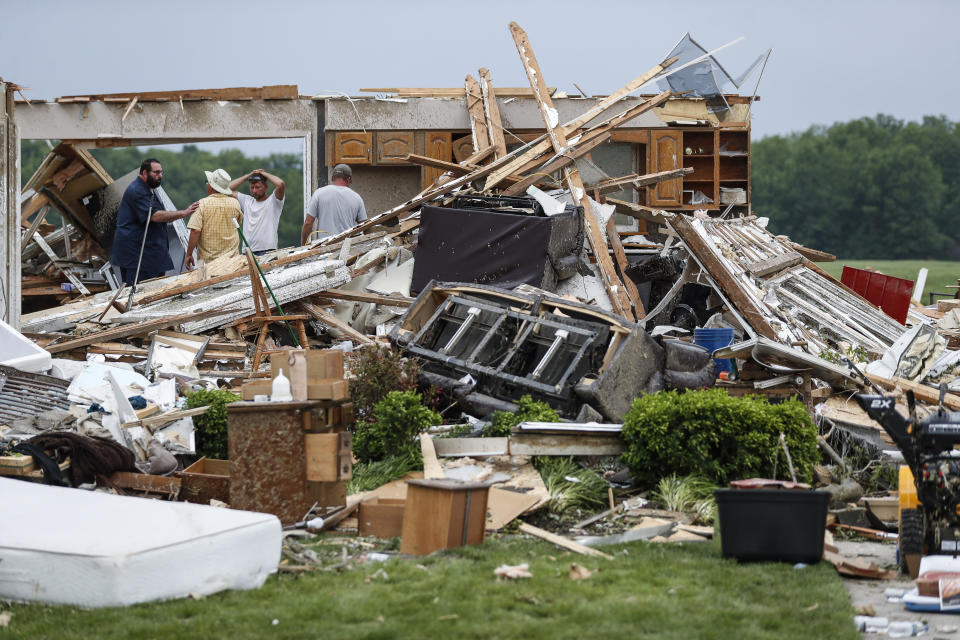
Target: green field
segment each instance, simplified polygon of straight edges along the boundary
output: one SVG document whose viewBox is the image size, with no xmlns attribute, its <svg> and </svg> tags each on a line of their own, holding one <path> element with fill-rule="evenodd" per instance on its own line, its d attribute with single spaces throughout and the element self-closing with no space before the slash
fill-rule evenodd
<svg viewBox="0 0 960 640">
<path fill-rule="evenodd" d="M 870 268 L 885 274 L 915 281 L 921 268 L 925 267 L 929 270 L 921 302 L 928 305 L 928 294 L 931 292 L 956 294 L 957 279 L 960 278 L 960 262 L 927 260 L 847 260 L 838 258 L 836 262 L 824 263 L 817 263 L 820 267 L 839 280 L 844 265 L 863 269 Z M 947 287 L 951 284 L 953 288 Z"/>
</svg>

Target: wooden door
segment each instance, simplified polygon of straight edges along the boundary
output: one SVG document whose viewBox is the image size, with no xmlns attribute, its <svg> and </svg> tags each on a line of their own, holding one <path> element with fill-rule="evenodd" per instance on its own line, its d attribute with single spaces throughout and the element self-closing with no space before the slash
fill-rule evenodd
<svg viewBox="0 0 960 640">
<path fill-rule="evenodd" d="M 682 149 L 682 142 L 681 131 L 651 131 L 650 164 L 648 172 L 652 173 L 679 169 L 681 165 Z M 682 180 L 677 179 L 661 182 L 648 190 L 648 206 L 679 206 L 681 202 Z"/>
</svg>

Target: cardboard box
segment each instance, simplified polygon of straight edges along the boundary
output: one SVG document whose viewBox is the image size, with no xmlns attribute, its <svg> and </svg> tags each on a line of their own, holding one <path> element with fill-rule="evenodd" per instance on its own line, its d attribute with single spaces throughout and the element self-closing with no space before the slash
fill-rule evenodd
<svg viewBox="0 0 960 640">
<path fill-rule="evenodd" d="M 311 380 L 308 385 L 307 395 L 310 400 L 322 400 L 341 401 L 349 399 L 349 384 L 347 380 L 341 379 L 321 379 L 317 380 Z"/>
<path fill-rule="evenodd" d="M 401 536 L 404 510 L 406 499 L 374 498 L 359 505 L 358 530 L 360 536 L 374 536 L 380 538 L 389 538 Z"/>
<path fill-rule="evenodd" d="M 258 395 L 270 395 L 272 391 L 272 380 L 252 380 L 242 384 L 241 391 L 243 400 L 248 401 L 252 401 Z"/>
<path fill-rule="evenodd" d="M 290 377 L 288 362 L 290 353 L 301 353 L 305 355 L 308 379 L 314 380 L 325 379 L 343 379 L 344 374 L 343 363 L 343 351 L 338 349 L 328 350 L 296 350 L 272 353 L 270 357 L 271 365 L 271 377 L 275 377 L 279 371 L 283 371 L 285 376 Z"/>
</svg>

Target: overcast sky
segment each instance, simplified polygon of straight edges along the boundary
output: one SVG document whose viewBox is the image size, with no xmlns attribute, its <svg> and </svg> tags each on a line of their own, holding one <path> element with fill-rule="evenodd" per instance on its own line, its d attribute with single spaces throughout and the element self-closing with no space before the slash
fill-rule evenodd
<svg viewBox="0 0 960 640">
<path fill-rule="evenodd" d="M 686 31 L 709 50 L 742 36 L 744 40 L 716 55 L 734 77 L 769 47 L 774 50 L 759 85 L 761 100 L 752 113 L 754 137 L 800 131 L 812 126 L 885 113 L 907 121 L 941 113 L 957 121 L 960 2 L 945 0 L 805 1 L 622 1 L 592 0 L 441 2 L 411 0 L 334 2 L 168 0 L 164 2 L 1 0 L 6 18 L 0 45 L 0 77 L 33 89 L 25 94 L 34 100 L 74 94 L 297 84 L 302 95 L 336 91 L 354 95 L 366 87 L 461 87 L 465 76 L 487 66 L 497 87 L 528 85 L 507 25 L 513 19 L 526 30 L 548 84 L 575 94 L 574 81 L 589 93 L 611 93 L 664 58 Z M 244 147 L 247 151 L 292 150 L 277 141 Z M 740 92 L 752 94 L 756 73 Z"/>
</svg>

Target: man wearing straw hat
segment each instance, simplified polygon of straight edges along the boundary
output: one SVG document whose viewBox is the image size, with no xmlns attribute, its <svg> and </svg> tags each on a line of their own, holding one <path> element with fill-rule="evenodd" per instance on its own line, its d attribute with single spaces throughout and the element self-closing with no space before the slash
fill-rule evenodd
<svg viewBox="0 0 960 640">
<path fill-rule="evenodd" d="M 199 205 L 186 226 L 191 229 L 186 258 L 186 267 L 191 270 L 194 266 L 194 249 L 198 249 L 200 258 L 206 263 L 224 255 L 238 255 L 239 236 L 234 221 L 242 223 L 242 210 L 230 187 L 231 178 L 224 169 L 218 169 L 212 172 L 206 171 L 208 197 L 199 200 Z"/>
</svg>

